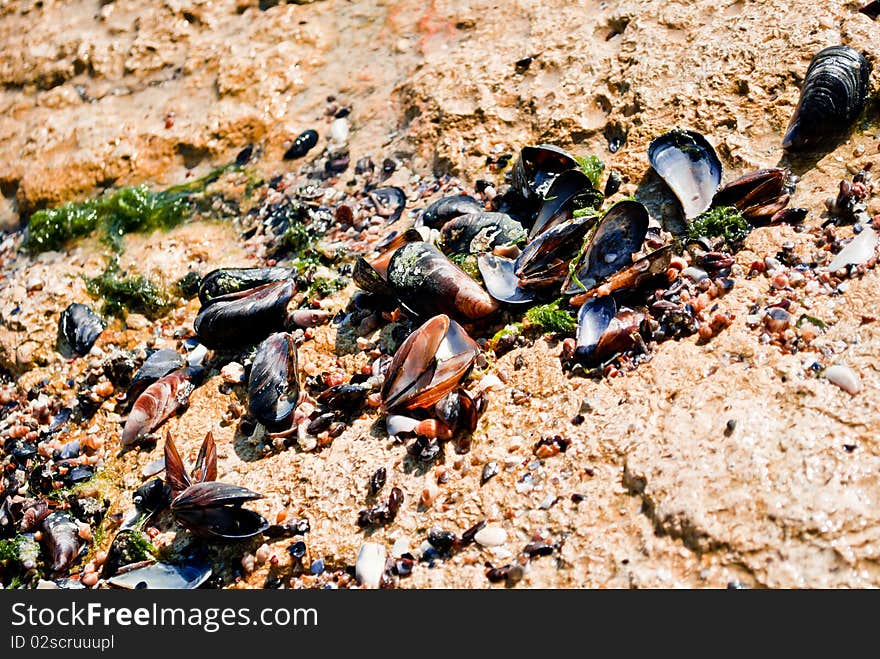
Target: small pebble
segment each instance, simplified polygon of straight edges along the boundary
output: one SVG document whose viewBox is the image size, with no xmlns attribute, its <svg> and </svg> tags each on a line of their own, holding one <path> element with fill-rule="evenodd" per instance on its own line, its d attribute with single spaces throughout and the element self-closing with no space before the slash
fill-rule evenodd
<svg viewBox="0 0 880 659">
<path fill-rule="evenodd" d="M 380 586 L 385 567 L 386 557 L 385 547 L 377 543 L 369 542 L 365 542 L 359 550 L 355 565 L 355 573 L 357 581 L 364 587 L 374 589 Z"/>
<path fill-rule="evenodd" d="M 474 535 L 474 540 L 483 547 L 493 547 L 503 545 L 507 540 L 507 535 L 505 530 L 499 526 L 486 526 Z"/>
<path fill-rule="evenodd" d="M 230 362 L 221 369 L 221 376 L 223 377 L 224 381 L 233 384 L 238 384 L 244 382 L 245 371 L 244 366 L 236 362 Z"/>
<path fill-rule="evenodd" d="M 844 365 L 837 364 L 827 368 L 824 373 L 825 378 L 851 395 L 855 395 L 861 391 L 861 382 L 858 374 L 852 369 Z"/>
</svg>

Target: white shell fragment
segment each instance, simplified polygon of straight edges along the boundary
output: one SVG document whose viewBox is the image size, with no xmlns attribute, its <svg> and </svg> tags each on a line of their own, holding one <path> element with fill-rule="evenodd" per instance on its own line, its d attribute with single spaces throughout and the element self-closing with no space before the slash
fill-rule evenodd
<svg viewBox="0 0 880 659">
<path fill-rule="evenodd" d="M 859 234 L 838 253 L 827 267 L 828 272 L 835 272 L 849 265 L 860 265 L 865 263 L 871 259 L 874 255 L 877 247 L 880 242 L 880 235 L 871 228 L 866 226 Z"/>
<path fill-rule="evenodd" d="M 837 364 L 827 368 L 824 373 L 825 378 L 848 393 L 854 395 L 860 392 L 862 386 L 859 375 L 852 369 L 844 365 Z"/>
<path fill-rule="evenodd" d="M 377 543 L 369 542 L 365 542 L 361 547 L 358 553 L 355 566 L 356 579 L 363 587 L 374 589 L 380 586 L 385 567 L 386 559 L 386 552 L 385 547 Z"/>
<path fill-rule="evenodd" d="M 478 531 L 474 536 L 474 540 L 480 545 L 486 547 L 493 547 L 503 545 L 507 540 L 507 535 L 505 530 L 499 526 L 487 526 Z"/>
</svg>

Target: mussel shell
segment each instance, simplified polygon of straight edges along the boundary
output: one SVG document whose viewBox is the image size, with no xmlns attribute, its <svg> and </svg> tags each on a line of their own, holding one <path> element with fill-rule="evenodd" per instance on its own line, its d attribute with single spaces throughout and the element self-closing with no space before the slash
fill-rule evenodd
<svg viewBox="0 0 880 659">
<path fill-rule="evenodd" d="M 568 264 L 580 250 L 588 231 L 595 223 L 595 217 L 586 216 L 570 220 L 546 230 L 528 244 L 516 261 L 515 271 L 520 280 L 520 288 L 537 288 L 558 287 L 564 280 L 568 273 Z"/>
<path fill-rule="evenodd" d="M 708 209 L 722 178 L 722 166 L 714 149 L 703 136 L 697 132 L 675 129 L 653 140 L 648 149 L 648 156 L 650 164 L 679 200 L 687 220 L 692 220 Z"/>
<path fill-rule="evenodd" d="M 57 511 L 44 518 L 42 525 L 43 537 L 47 544 L 52 572 L 59 573 L 68 568 L 78 557 L 83 546 L 83 542 L 79 535 L 79 527 L 75 520 L 66 512 Z"/>
<path fill-rule="evenodd" d="M 160 478 L 154 478 L 136 489 L 132 496 L 135 506 L 140 510 L 151 514 L 160 511 L 169 505 L 171 500 L 171 488 Z"/>
<path fill-rule="evenodd" d="M 297 360 L 297 351 L 292 335 L 285 332 L 271 334 L 258 347 L 252 364 L 248 382 L 248 409 L 251 415 L 268 428 L 274 430 L 290 426 L 293 413 L 298 403 L 300 390 Z"/>
<path fill-rule="evenodd" d="M 194 329 L 201 342 L 210 348 L 235 347 L 259 341 L 271 333 L 284 329 L 287 318 L 286 309 L 295 291 L 295 285 L 291 279 L 270 283 L 256 288 L 225 295 L 215 298 L 201 308 L 194 322 Z"/>
<path fill-rule="evenodd" d="M 577 281 L 570 276 L 563 288 L 563 294 L 573 294 L 591 288 L 604 279 L 633 263 L 632 254 L 640 250 L 647 234 L 649 218 L 646 208 L 638 202 L 631 200 L 624 200 L 611 207 L 599 222 L 576 268 L 575 274 Z"/>
<path fill-rule="evenodd" d="M 387 279 L 395 294 L 404 305 L 418 315 L 429 316 L 442 313 L 464 320 L 477 320 L 488 316 L 498 310 L 497 304 L 479 284 L 432 245 L 422 242 L 414 242 L 405 245 L 396 251 L 389 262 Z"/>
<path fill-rule="evenodd" d="M 199 536 L 211 539 L 234 540 L 250 538 L 266 530 L 269 526 L 268 521 L 256 512 L 235 506 L 217 506 L 219 507 L 186 508 L 174 510 L 174 519 L 182 526 Z"/>
<path fill-rule="evenodd" d="M 478 256 L 478 265 L 483 282 L 489 294 L 497 301 L 509 304 L 522 304 L 532 302 L 538 298 L 539 294 L 535 289 L 519 287 L 519 278 L 516 274 L 516 261 L 487 253 Z"/>
<path fill-rule="evenodd" d="M 376 213 L 390 222 L 394 222 L 399 219 L 406 205 L 406 196 L 403 190 L 398 187 L 382 187 L 370 191 L 369 197 L 376 208 Z"/>
<path fill-rule="evenodd" d="M 149 354 L 147 358 L 132 379 L 125 397 L 132 402 L 150 385 L 159 379 L 184 366 L 185 362 L 184 357 L 176 351 L 171 349 L 160 349 Z"/>
<path fill-rule="evenodd" d="M 557 176 L 549 187 L 539 209 L 536 219 L 529 232 L 530 239 L 555 226 L 572 218 L 574 210 L 579 207 L 591 207 L 602 196 L 593 187 L 589 178 L 580 169 L 572 169 L 563 172 Z"/>
<path fill-rule="evenodd" d="M 212 569 L 208 563 L 191 563 L 182 564 L 156 563 L 119 573 L 107 580 L 110 585 L 118 588 L 134 590 L 146 589 L 151 590 L 172 590 L 195 589 L 202 585 L 212 574 Z"/>
<path fill-rule="evenodd" d="M 765 206 L 783 198 L 788 199 L 787 183 L 790 177 L 790 172 L 783 168 L 770 168 L 749 173 L 727 184 L 718 190 L 713 199 L 712 207 L 732 206 L 742 211 L 744 215 L 753 215 Z"/>
<path fill-rule="evenodd" d="M 577 347 L 575 351 L 575 358 L 585 365 L 594 366 L 619 353 L 635 347 L 638 341 L 637 337 L 643 318 L 641 313 L 625 308 L 618 311 L 613 300 L 610 296 L 591 298 L 580 308 L 577 336 Z"/>
<path fill-rule="evenodd" d="M 448 254 L 477 254 L 491 251 L 494 247 L 521 243 L 525 241 L 527 235 L 521 224 L 505 213 L 482 212 L 461 215 L 445 223 L 441 230 L 441 242 L 443 251 Z"/>
<path fill-rule="evenodd" d="M 200 370 L 188 367 L 173 372 L 150 385 L 135 401 L 125 422 L 121 437 L 122 446 L 129 446 L 134 444 L 157 428 L 166 420 L 187 404 L 188 398 L 194 387 L 191 381 L 199 376 Z"/>
<path fill-rule="evenodd" d="M 871 68 L 863 54 L 851 47 L 839 45 L 823 49 L 813 57 L 806 73 L 799 101 L 783 139 L 783 148 L 790 150 L 798 150 L 814 146 L 826 139 L 839 136 L 847 131 L 864 108 L 867 100 Z"/>
<path fill-rule="evenodd" d="M 292 278 L 296 273 L 292 269 L 281 267 L 259 267 L 257 268 L 222 268 L 211 271 L 203 278 L 199 287 L 199 299 L 203 305 L 213 299 L 229 294 L 258 287 L 270 283 Z"/>
<path fill-rule="evenodd" d="M 463 194 L 444 197 L 432 203 L 423 211 L 416 224 L 438 229 L 450 220 L 461 215 L 483 212 L 483 205 L 471 196 Z"/>
<path fill-rule="evenodd" d="M 514 165 L 512 173 L 512 182 L 515 190 L 527 202 L 536 203 L 541 200 L 555 177 L 566 170 L 577 169 L 579 165 L 574 157 L 564 150 L 553 145 L 539 145 L 537 146 L 527 146 L 522 149 Z"/>
<path fill-rule="evenodd" d="M 171 506 L 172 511 L 177 511 L 189 508 L 210 507 L 228 505 L 239 505 L 245 502 L 263 498 L 263 495 L 243 487 L 215 481 L 195 483 L 182 492 L 172 501 Z"/>
<path fill-rule="evenodd" d="M 397 350 L 387 370 L 381 393 L 383 410 L 424 408 L 432 406 L 458 386 L 468 374 L 479 351 L 478 347 L 462 327 L 445 315 L 441 314 L 430 319 L 411 334 Z"/>
<path fill-rule="evenodd" d="M 617 312 L 617 305 L 611 296 L 593 297 L 582 305 L 579 311 L 576 337 L 577 345 L 575 355 L 578 360 L 585 363 L 590 362 L 603 335 Z"/>
<path fill-rule="evenodd" d="M 290 146 L 285 152 L 283 156 L 284 160 L 290 160 L 302 158 L 317 144 L 319 135 L 315 130 L 309 129 L 297 136 Z"/>
<path fill-rule="evenodd" d="M 97 339 L 106 327 L 104 321 L 87 306 L 79 303 L 71 303 L 61 314 L 59 320 L 59 343 L 64 350 L 72 352 L 82 356 L 88 354 Z"/>
<path fill-rule="evenodd" d="M 395 234 L 381 246 L 382 250 L 381 255 L 372 261 L 368 261 L 363 257 L 358 258 L 353 269 L 352 277 L 358 286 L 363 290 L 378 295 L 393 296 L 393 291 L 386 281 L 388 264 L 394 253 L 402 246 L 410 242 L 419 242 L 425 240 L 417 229 L 409 229 L 402 233 Z"/>
</svg>

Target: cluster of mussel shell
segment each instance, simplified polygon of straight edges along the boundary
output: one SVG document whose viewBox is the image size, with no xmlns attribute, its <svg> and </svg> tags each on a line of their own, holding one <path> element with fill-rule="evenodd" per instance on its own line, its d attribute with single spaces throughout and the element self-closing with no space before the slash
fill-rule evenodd
<svg viewBox="0 0 880 659">
<path fill-rule="evenodd" d="M 575 360 L 586 368 L 597 368 L 629 350 L 643 349 L 654 328 L 643 292 L 668 286 L 679 273 L 672 265 L 676 249 L 638 201 L 626 198 L 603 209 L 604 195 L 573 155 L 555 145 L 524 146 L 511 170 L 509 191 L 492 199 L 491 209 L 465 193 L 441 198 L 422 211 L 411 227 L 387 238 L 374 258 L 359 258 L 352 273 L 357 285 L 379 305 L 399 305 L 418 325 L 390 357 L 375 360 L 373 377 L 380 383 L 380 405 L 389 435 L 445 439 L 473 432 L 485 407 L 485 391 L 471 392 L 465 386 L 482 348 L 469 334 L 502 323 L 506 313 L 562 298 L 577 316 Z M 291 308 L 296 292 L 296 270 L 280 267 L 218 269 L 200 280 L 200 310 L 194 322 L 196 340 L 188 357 L 169 349 L 153 352 L 133 378 L 126 397 L 131 407 L 120 440 L 128 448 L 153 435 L 165 420 L 186 407 L 188 396 L 201 380 L 207 350 L 251 355 L 247 385 L 248 413 L 276 437 L 295 432 L 294 415 L 302 399 L 295 330 L 328 321 L 326 312 Z M 263 496 L 249 489 L 217 481 L 217 452 L 209 433 L 190 474 L 169 433 L 164 448 L 165 481 L 154 477 L 134 492 L 134 506 L 111 547 L 103 575 L 118 587 L 197 587 L 211 575 L 210 566 L 200 561 L 123 565 L 125 538 L 165 511 L 178 524 L 201 538 L 230 541 L 253 537 L 269 528 L 266 519 L 243 505 Z M 785 168 L 759 169 L 722 186 L 723 167 L 708 139 L 693 131 L 674 129 L 650 142 L 648 162 L 679 201 L 684 219 L 691 223 L 712 207 L 733 206 L 752 224 L 802 221 L 807 211 L 788 207 L 795 181 Z M 818 53 L 808 67 L 798 105 L 782 143 L 790 151 L 813 148 L 847 131 L 866 105 L 870 68 L 862 54 L 846 46 L 833 46 Z M 55 570 L 68 566 L 82 550 L 77 523 L 66 513 L 43 508 L 21 512 L 49 534 Z M 70 354 L 86 355 L 105 325 L 87 306 L 74 304 L 64 311 L 59 324 L 59 348 Z M 399 188 L 374 189 L 370 197 L 378 212 L 392 222 L 400 218 L 406 199 Z M 325 399 L 365 398 L 365 390 L 354 385 L 337 385 L 326 392 Z M 708 252 L 723 267 L 729 261 Z M 603 192 L 613 194 L 612 180 Z"/>
</svg>

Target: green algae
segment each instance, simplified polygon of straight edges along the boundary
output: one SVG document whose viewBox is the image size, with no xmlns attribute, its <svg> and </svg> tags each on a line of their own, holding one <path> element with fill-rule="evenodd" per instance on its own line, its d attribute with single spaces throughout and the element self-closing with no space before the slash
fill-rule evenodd
<svg viewBox="0 0 880 659">
<path fill-rule="evenodd" d="M 96 277 L 86 279 L 87 290 L 92 296 L 103 300 L 103 313 L 115 316 L 123 316 L 128 312 L 140 313 L 152 319 L 174 306 L 174 299 L 158 284 L 143 275 L 128 276 L 120 269 L 117 258 L 111 259 L 103 273 Z"/>
<path fill-rule="evenodd" d="M 749 233 L 751 228 L 748 222 L 735 207 L 722 206 L 708 210 L 694 220 L 687 229 L 687 240 L 696 240 L 700 238 L 722 238 L 728 247 L 733 248 L 741 243 Z"/>
</svg>

